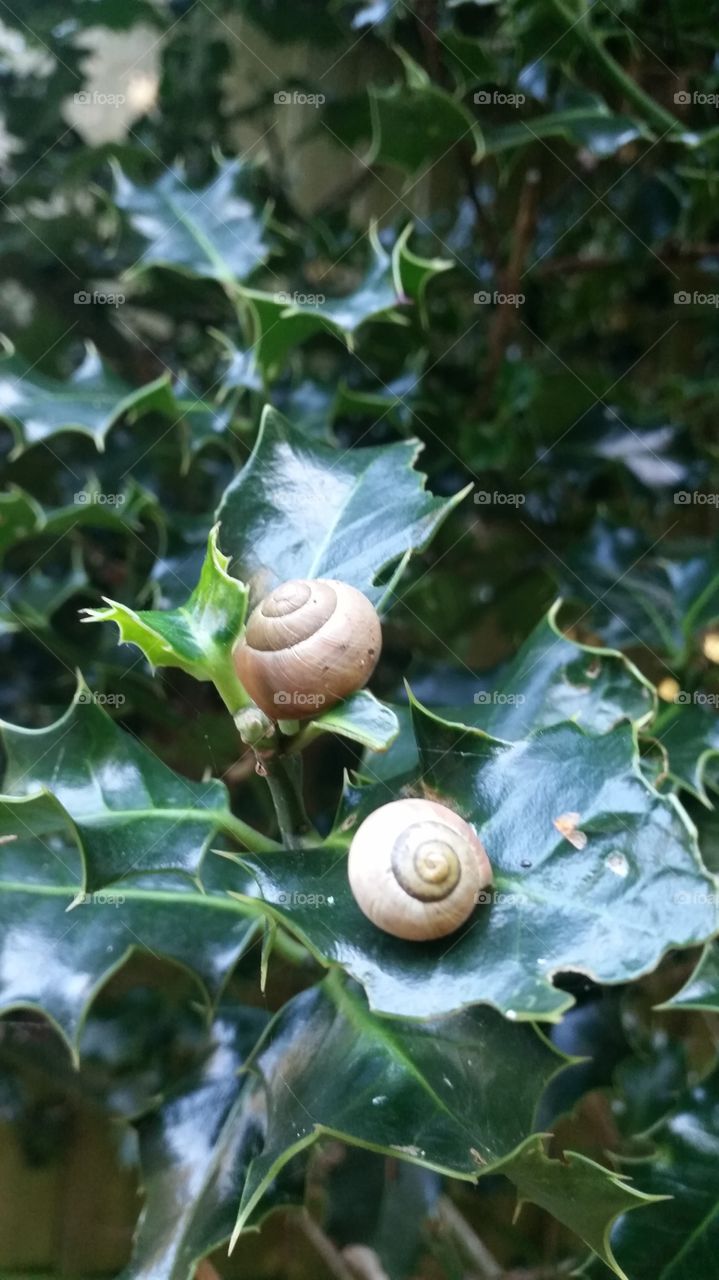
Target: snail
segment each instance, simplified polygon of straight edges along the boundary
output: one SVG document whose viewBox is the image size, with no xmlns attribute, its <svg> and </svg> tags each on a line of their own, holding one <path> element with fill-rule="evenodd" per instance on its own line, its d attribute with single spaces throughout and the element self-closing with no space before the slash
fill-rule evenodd
<svg viewBox="0 0 719 1280">
<path fill-rule="evenodd" d="M 492 882 L 492 869 L 484 846 L 469 825 L 457 814 L 442 804 L 424 799 L 403 799 L 383 805 L 368 816 L 357 830 L 350 846 L 348 868 L 350 888 L 360 909 L 377 927 L 399 938 L 416 941 L 438 938 L 454 932 L 471 914 L 481 897 L 481 890 Z"/>
<path fill-rule="evenodd" d="M 244 636 L 233 652 L 238 677 L 258 707 L 274 719 L 306 719 L 320 714 L 365 685 L 378 661 L 382 641 L 380 620 L 371 602 L 357 589 L 334 579 L 286 581 L 265 596 L 250 616 Z"/>
</svg>

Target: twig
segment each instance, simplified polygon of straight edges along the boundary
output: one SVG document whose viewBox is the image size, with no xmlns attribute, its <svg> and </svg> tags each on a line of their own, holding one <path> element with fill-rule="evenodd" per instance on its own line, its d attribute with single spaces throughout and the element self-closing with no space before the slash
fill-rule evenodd
<svg viewBox="0 0 719 1280">
<path fill-rule="evenodd" d="M 317 1253 L 323 1261 L 336 1280 L 356 1280 L 356 1276 L 348 1267 L 339 1251 L 322 1229 L 308 1213 L 302 1213 L 299 1219 L 299 1226 Z"/>
<path fill-rule="evenodd" d="M 283 843 L 287 848 L 296 849 L 302 845 L 304 837 L 316 834 L 305 810 L 302 783 L 302 757 L 298 755 L 290 756 L 278 749 L 262 750 L 256 748 L 256 772 L 267 780 Z"/>
<path fill-rule="evenodd" d="M 551 259 L 539 265 L 536 269 L 536 274 L 543 277 L 558 274 L 571 274 L 579 272 L 617 268 L 626 268 L 629 264 L 625 258 L 606 255 L 583 256 L 579 255 L 567 255 Z M 660 246 L 653 250 L 654 256 L 663 262 L 690 261 L 712 256 L 719 256 L 719 243 L 701 243 L 688 245 L 670 245 Z"/>
<path fill-rule="evenodd" d="M 535 234 L 540 178 L 538 170 L 530 169 L 526 172 L 518 203 L 508 261 L 500 275 L 501 293 L 519 295 L 524 261 Z M 487 377 L 483 393 L 484 401 L 489 399 L 512 332 L 518 322 L 518 307 L 509 303 L 499 305 L 494 313 L 489 338 L 489 351 Z"/>
<path fill-rule="evenodd" d="M 437 1212 L 440 1222 L 452 1237 L 467 1260 L 476 1270 L 478 1280 L 498 1280 L 503 1274 L 503 1269 L 450 1199 L 443 1195 L 438 1199 Z"/>
</svg>

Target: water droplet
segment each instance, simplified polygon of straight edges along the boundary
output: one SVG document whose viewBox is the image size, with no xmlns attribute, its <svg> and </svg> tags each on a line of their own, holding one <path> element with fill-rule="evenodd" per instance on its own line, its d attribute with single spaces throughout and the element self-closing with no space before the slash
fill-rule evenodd
<svg viewBox="0 0 719 1280">
<path fill-rule="evenodd" d="M 372 1105 L 378 1106 L 386 1103 L 388 1099 L 386 1095 L 378 1095 L 372 1098 Z"/>
<path fill-rule="evenodd" d="M 522 860 L 521 862 L 521 866 L 525 868 L 530 868 L 532 865 L 531 861 L 527 860 Z"/>
<path fill-rule="evenodd" d="M 621 877 L 627 877 L 629 870 L 629 865 L 625 855 L 618 851 L 614 851 L 607 857 L 606 862 L 607 867 L 615 874 Z"/>
</svg>

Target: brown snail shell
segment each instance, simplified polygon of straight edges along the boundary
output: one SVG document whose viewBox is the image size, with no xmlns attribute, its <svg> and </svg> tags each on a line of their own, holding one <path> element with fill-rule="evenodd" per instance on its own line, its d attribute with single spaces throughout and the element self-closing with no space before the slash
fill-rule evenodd
<svg viewBox="0 0 719 1280">
<path fill-rule="evenodd" d="M 382 641 L 380 620 L 371 602 L 356 588 L 332 579 L 299 580 L 285 582 L 266 595 L 252 613 L 243 638 L 233 655 L 238 677 L 256 704 L 272 719 L 306 719 L 317 716 L 366 684 L 378 661 Z"/>
<path fill-rule="evenodd" d="M 401 799 L 380 807 L 367 817 L 355 833 L 349 852 L 348 873 L 351 890 L 360 909 L 379 928 L 399 938 L 418 941 L 443 937 L 455 931 L 472 913 L 480 898 L 482 889 L 492 883 L 492 869 L 483 845 L 471 827 L 456 813 L 442 804 L 424 799 Z"/>
</svg>

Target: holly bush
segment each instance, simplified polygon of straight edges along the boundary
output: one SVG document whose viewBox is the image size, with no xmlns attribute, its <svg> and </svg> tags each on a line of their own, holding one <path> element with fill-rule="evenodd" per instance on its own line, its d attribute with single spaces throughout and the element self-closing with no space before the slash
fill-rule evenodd
<svg viewBox="0 0 719 1280">
<path fill-rule="evenodd" d="M 0 799 L 0 1268 L 4 1274 L 170 1280 L 223 1277 L 451 1280 L 615 1275 L 631 1280 L 711 1280 L 719 1274 L 719 980 L 718 923 L 719 471 L 716 452 L 719 84 L 710 9 L 690 0 L 295 0 L 40 0 L 0 7 L 1 165 L 0 533 L 3 793 Z M 349 886 L 346 856 L 361 823 L 391 801 L 428 798 L 464 818 L 487 849 L 493 878 L 448 936 L 409 942 L 370 923 Z M 381 616 L 383 653 L 370 683 L 341 700 L 279 688 L 276 715 L 255 707 L 233 661 L 251 610 L 280 583 L 326 579 L 360 590 Z"/>
</svg>

